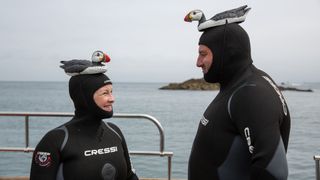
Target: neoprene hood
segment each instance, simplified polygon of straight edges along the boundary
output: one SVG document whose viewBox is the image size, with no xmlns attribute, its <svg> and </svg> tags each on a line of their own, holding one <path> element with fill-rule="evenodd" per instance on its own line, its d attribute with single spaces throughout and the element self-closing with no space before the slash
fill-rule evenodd
<svg viewBox="0 0 320 180">
<path fill-rule="evenodd" d="M 222 87 L 229 82 L 237 73 L 243 70 L 251 64 L 252 64 L 250 44 L 249 36 L 246 32 L 241 26 L 236 23 L 227 24 L 220 26 L 210 28 L 204 31 L 199 40 L 199 45 L 205 45 L 211 50 L 213 55 L 213 59 L 212 64 L 208 72 L 204 74 L 204 78 L 207 82 L 214 83 L 220 83 Z"/>
<path fill-rule="evenodd" d="M 112 84 L 109 78 L 104 74 L 100 73 L 101 74 L 88 74 L 82 75 L 72 76 L 69 81 L 69 92 L 70 96 L 73 101 L 75 108 L 75 116 L 79 117 L 84 116 L 89 116 L 97 118 L 97 119 L 108 118 L 112 117 L 113 113 L 113 111 L 109 112 L 105 111 L 98 107 L 94 101 L 93 96 L 96 90 L 97 90 L 101 87 L 107 84 Z"/>
</svg>

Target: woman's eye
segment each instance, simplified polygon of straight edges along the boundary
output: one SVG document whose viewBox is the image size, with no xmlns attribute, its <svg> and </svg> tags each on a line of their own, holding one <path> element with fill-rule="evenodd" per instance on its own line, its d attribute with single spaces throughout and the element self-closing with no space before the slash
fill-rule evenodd
<svg viewBox="0 0 320 180">
<path fill-rule="evenodd" d="M 103 95 L 108 95 L 112 94 L 112 91 L 107 91 L 103 92 Z"/>
</svg>

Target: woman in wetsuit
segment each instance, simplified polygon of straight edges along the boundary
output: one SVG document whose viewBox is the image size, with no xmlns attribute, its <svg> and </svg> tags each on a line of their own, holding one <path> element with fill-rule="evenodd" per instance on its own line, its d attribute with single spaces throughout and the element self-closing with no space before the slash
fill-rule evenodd
<svg viewBox="0 0 320 180">
<path fill-rule="evenodd" d="M 131 165 L 127 147 L 124 137 L 119 128 L 114 124 L 101 121 L 105 118 L 111 118 L 113 114 L 112 106 L 114 99 L 112 92 L 112 84 L 109 78 L 105 74 L 99 73 L 97 74 L 91 74 L 72 76 L 69 82 L 69 90 L 70 96 L 74 103 L 75 109 L 75 115 L 70 121 L 48 132 L 41 140 L 34 151 L 30 176 L 30 180 L 63 180 L 83 180 L 139 180 L 133 171 Z"/>
</svg>

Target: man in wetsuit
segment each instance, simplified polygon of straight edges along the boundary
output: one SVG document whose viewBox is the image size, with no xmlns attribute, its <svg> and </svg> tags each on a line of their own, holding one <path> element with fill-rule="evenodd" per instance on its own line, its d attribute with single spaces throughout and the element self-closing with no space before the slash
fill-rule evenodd
<svg viewBox="0 0 320 180">
<path fill-rule="evenodd" d="M 288 145 L 290 126 L 290 117 L 287 105 L 281 93 L 274 82 L 269 75 L 258 69 L 252 64 L 250 44 L 248 35 L 240 25 L 235 23 L 226 23 L 226 24 L 206 29 L 201 36 L 199 42 L 199 55 L 197 61 L 197 66 L 202 68 L 205 80 L 210 83 L 219 83 L 221 88 L 219 93 L 206 109 L 200 121 L 197 133 L 194 141 L 189 160 L 188 175 L 188 180 L 283 180 L 287 179 L 288 173 L 288 168 L 286 154 Z"/>
<path fill-rule="evenodd" d="M 72 120 L 59 127 L 48 132 L 39 143 L 34 151 L 30 176 L 31 180 L 90 180 L 139 180 L 132 170 L 130 160 L 126 143 L 123 135 L 118 127 L 111 123 L 106 123 L 101 120 L 112 117 L 113 113 L 112 105 L 114 101 L 112 93 L 112 85 L 110 79 L 104 74 L 91 74 L 72 76 L 69 82 L 69 92 L 75 107 L 75 114 Z"/>
</svg>

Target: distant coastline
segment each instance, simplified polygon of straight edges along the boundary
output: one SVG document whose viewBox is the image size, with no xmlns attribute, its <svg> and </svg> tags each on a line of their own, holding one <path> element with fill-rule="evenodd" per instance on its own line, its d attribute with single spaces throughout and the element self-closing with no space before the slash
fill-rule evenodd
<svg viewBox="0 0 320 180">
<path fill-rule="evenodd" d="M 161 90 L 206 90 L 218 90 L 220 89 L 220 85 L 217 83 L 207 83 L 203 78 L 197 79 L 193 79 L 193 78 L 180 83 L 169 83 L 169 84 L 159 88 Z M 282 83 L 279 85 L 278 86 L 281 91 L 289 91 L 308 92 L 313 92 L 313 90 L 311 89 L 305 89 L 292 86 L 289 85 L 284 83 Z"/>
</svg>

